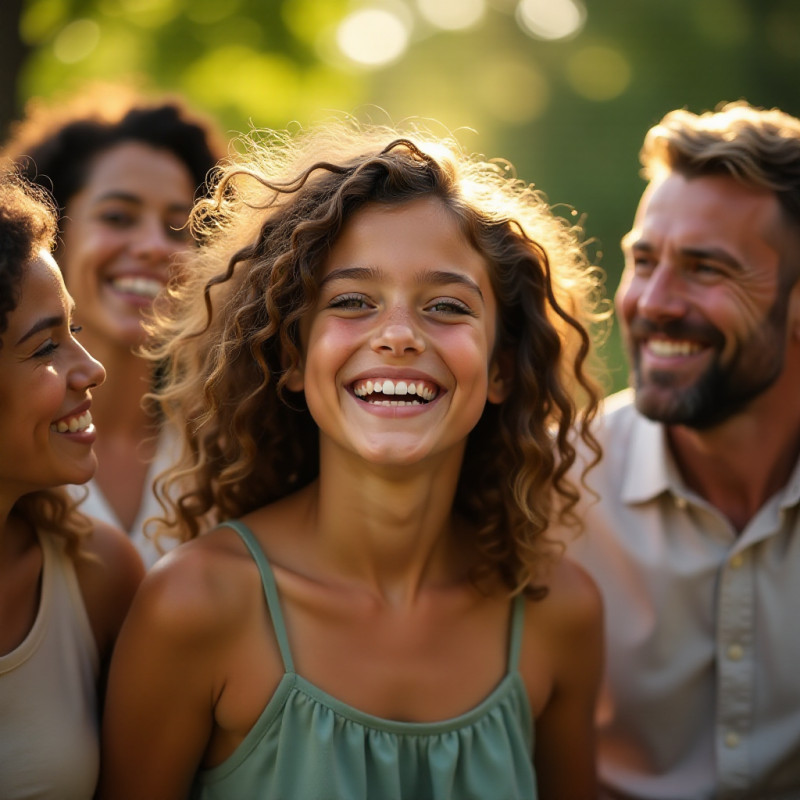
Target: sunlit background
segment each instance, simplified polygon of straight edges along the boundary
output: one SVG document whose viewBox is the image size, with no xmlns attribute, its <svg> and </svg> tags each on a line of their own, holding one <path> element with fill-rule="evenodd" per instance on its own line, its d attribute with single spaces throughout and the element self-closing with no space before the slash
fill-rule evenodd
<svg viewBox="0 0 800 800">
<path fill-rule="evenodd" d="M 283 128 L 295 121 L 305 125 L 336 111 L 386 115 L 395 122 L 407 117 L 428 117 L 457 132 L 468 149 L 512 161 L 520 178 L 535 183 L 564 214 L 583 223 L 593 256 L 608 274 L 609 292 L 616 286 L 621 265 L 618 242 L 628 228 L 641 188 L 636 155 L 646 129 L 674 106 L 700 111 L 739 97 L 800 115 L 800 3 L 795 0 L 350 0 L 2 0 L 0 7 L 0 129 L 5 131 L 29 97 L 54 94 L 91 78 L 138 78 L 151 88 L 182 92 L 198 107 L 216 116 L 231 134 L 253 126 Z M 626 382 L 616 335 L 606 347 L 614 389 Z"/>
</svg>

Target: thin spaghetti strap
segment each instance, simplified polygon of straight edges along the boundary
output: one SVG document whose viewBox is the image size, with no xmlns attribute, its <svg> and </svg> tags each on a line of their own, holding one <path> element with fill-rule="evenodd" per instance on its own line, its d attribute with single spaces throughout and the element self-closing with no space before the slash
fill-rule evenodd
<svg viewBox="0 0 800 800">
<path fill-rule="evenodd" d="M 266 556 L 252 531 L 243 523 L 238 520 L 227 520 L 218 527 L 226 526 L 232 528 L 241 538 L 251 554 L 258 568 L 261 578 L 266 600 L 282 658 L 285 671 L 293 673 L 294 667 L 277 589 L 273 573 Z"/>
<path fill-rule="evenodd" d="M 524 615 L 526 599 L 524 593 L 520 593 L 514 597 L 513 601 L 511 618 L 509 648 L 508 661 L 508 671 L 513 672 L 517 671 L 522 641 L 524 621 Z"/>
</svg>

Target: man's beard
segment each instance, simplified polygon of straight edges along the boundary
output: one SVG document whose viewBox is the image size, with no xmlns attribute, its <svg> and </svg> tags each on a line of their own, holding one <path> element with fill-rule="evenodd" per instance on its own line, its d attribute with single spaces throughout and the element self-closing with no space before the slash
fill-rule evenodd
<svg viewBox="0 0 800 800">
<path fill-rule="evenodd" d="M 700 326 L 679 321 L 658 324 L 639 319 L 633 321 L 630 332 L 631 342 L 641 341 L 641 337 L 659 333 L 677 340 L 696 341 L 717 350 L 712 364 L 689 386 L 668 391 L 676 382 L 676 376 L 669 371 L 650 371 L 644 381 L 640 368 L 638 347 L 631 343 L 632 376 L 636 395 L 636 408 L 646 417 L 669 425 L 681 425 L 699 430 L 713 428 L 746 408 L 751 401 L 772 386 L 782 372 L 785 352 L 785 327 L 788 311 L 788 292 L 779 295 L 760 327 L 744 342 L 739 345 L 727 364 L 723 364 L 720 356 L 725 338 L 716 327 L 709 325 Z M 652 394 L 647 391 L 648 383 L 661 391 Z"/>
</svg>

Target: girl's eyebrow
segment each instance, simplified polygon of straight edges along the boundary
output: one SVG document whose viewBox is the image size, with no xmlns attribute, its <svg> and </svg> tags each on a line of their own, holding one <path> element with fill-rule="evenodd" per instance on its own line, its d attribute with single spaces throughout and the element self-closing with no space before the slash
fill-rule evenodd
<svg viewBox="0 0 800 800">
<path fill-rule="evenodd" d="M 416 280 L 419 285 L 428 284 L 440 286 L 455 284 L 463 286 L 475 293 L 483 300 L 483 294 L 477 283 L 468 276 L 461 273 L 444 270 L 427 270 L 421 272 L 416 276 Z M 369 267 L 348 267 L 333 270 L 320 281 L 320 289 L 328 283 L 335 280 L 356 279 L 366 280 L 373 279 L 379 279 L 383 273 L 380 269 Z"/>
</svg>

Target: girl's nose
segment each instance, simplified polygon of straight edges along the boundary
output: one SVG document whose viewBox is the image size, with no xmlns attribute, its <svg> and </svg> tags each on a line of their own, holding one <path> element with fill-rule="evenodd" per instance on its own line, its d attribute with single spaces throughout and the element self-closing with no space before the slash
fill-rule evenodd
<svg viewBox="0 0 800 800">
<path fill-rule="evenodd" d="M 373 349 L 390 353 L 396 356 L 400 356 L 410 353 L 421 353 L 425 348 L 425 341 L 410 313 L 397 311 L 390 314 L 381 321 L 374 335 L 372 342 Z"/>
</svg>

